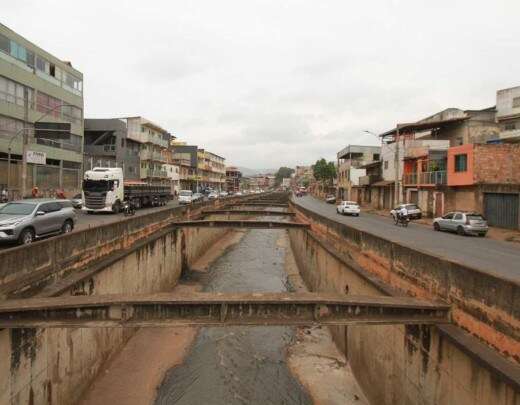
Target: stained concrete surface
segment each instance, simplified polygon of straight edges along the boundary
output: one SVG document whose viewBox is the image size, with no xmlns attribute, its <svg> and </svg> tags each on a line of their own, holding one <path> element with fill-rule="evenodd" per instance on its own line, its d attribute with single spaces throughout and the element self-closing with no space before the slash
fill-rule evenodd
<svg viewBox="0 0 520 405">
<path fill-rule="evenodd" d="M 293 328 L 285 327 L 234 327 L 232 328 L 202 328 L 190 353 L 183 364 L 169 371 L 159 388 L 155 404 L 288 404 L 312 404 L 311 398 L 288 369 L 285 358 L 286 348 L 294 340 L 295 332 Z M 252 230 L 246 234 L 242 241 L 215 262 L 210 269 L 205 291 L 226 292 L 278 292 L 287 290 L 287 278 L 284 272 L 284 249 L 278 246 L 276 242 L 283 230 Z"/>
<path fill-rule="evenodd" d="M 359 217 L 344 216 L 337 214 L 335 205 L 329 204 L 310 196 L 293 199 L 298 204 L 318 214 L 336 221 L 404 245 L 443 258 L 454 261 L 492 275 L 515 282 L 520 284 L 520 247 L 516 244 L 469 236 L 465 237 L 445 232 L 436 232 L 432 228 L 419 224 L 412 223 L 406 228 L 395 226 L 391 218 L 385 218 L 378 215 L 361 212 Z"/>
</svg>

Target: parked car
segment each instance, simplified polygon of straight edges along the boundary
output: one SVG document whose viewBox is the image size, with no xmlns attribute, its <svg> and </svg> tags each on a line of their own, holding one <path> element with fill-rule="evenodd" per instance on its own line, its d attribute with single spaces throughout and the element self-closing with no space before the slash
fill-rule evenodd
<svg viewBox="0 0 520 405">
<path fill-rule="evenodd" d="M 219 193 L 220 197 L 227 197 L 229 195 L 227 191 L 222 191 Z"/>
<path fill-rule="evenodd" d="M 237 192 L 233 195 L 238 196 L 243 196 L 243 193 L 240 191 Z"/>
<path fill-rule="evenodd" d="M 208 196 L 209 201 L 210 200 L 214 200 L 218 199 L 219 195 L 215 192 L 211 192 Z"/>
<path fill-rule="evenodd" d="M 194 193 L 192 196 L 192 202 L 199 202 L 203 201 L 203 197 L 204 198 L 202 193 Z"/>
<path fill-rule="evenodd" d="M 457 211 L 448 213 L 441 217 L 435 218 L 433 221 L 434 230 L 439 231 L 445 230 L 448 231 L 456 232 L 460 235 L 476 235 L 484 237 L 487 233 L 489 229 L 486 219 L 481 214 L 474 212 L 467 212 Z"/>
<path fill-rule="evenodd" d="M 80 209 L 82 208 L 83 204 L 82 194 L 77 194 L 69 201 L 71 201 L 73 208 Z"/>
<path fill-rule="evenodd" d="M 10 202 L 0 208 L 0 241 L 12 241 L 21 244 L 27 244 L 32 243 L 35 239 L 61 233 L 68 233 L 72 231 L 76 222 L 76 214 L 70 200 L 44 199 L 27 199 Z"/>
<path fill-rule="evenodd" d="M 396 214 L 402 207 L 406 207 L 406 208 L 408 212 L 408 217 L 411 219 L 421 219 L 422 217 L 422 212 L 420 208 L 415 204 L 411 204 L 410 203 L 406 204 L 401 204 L 392 210 L 390 212 L 395 221 L 396 215 Z"/>
<path fill-rule="evenodd" d="M 336 197 L 334 195 L 330 194 L 326 196 L 325 201 L 330 204 L 334 204 L 336 201 Z"/>
<path fill-rule="evenodd" d="M 360 207 L 356 202 L 350 201 L 341 201 L 341 202 L 337 207 L 337 212 L 338 214 L 347 215 L 359 216 L 360 214 Z"/>
<path fill-rule="evenodd" d="M 179 195 L 179 200 L 178 198 L 179 204 L 191 204 L 192 202 L 193 196 L 193 192 L 190 190 L 180 190 Z"/>
</svg>

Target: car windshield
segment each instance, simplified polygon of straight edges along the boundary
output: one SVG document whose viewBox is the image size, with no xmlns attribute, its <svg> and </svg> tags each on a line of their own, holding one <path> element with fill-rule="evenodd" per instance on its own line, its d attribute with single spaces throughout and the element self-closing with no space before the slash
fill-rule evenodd
<svg viewBox="0 0 520 405">
<path fill-rule="evenodd" d="M 9 215 L 26 215 L 31 214 L 36 206 L 36 204 L 24 203 L 8 203 L 0 209 L 0 214 Z"/>
<path fill-rule="evenodd" d="M 179 195 L 182 196 L 192 196 L 192 192 L 190 191 L 180 191 Z"/>
<path fill-rule="evenodd" d="M 482 215 L 478 214 L 469 214 L 471 215 L 466 215 L 467 219 L 470 220 L 476 220 L 483 221 L 484 219 L 484 217 Z"/>
<path fill-rule="evenodd" d="M 77 194 L 72 198 L 75 199 L 81 199 L 82 197 L 82 195 L 81 194 Z"/>
<path fill-rule="evenodd" d="M 404 207 L 409 210 L 414 210 L 418 209 L 417 205 L 413 204 L 409 204 Z"/>
</svg>

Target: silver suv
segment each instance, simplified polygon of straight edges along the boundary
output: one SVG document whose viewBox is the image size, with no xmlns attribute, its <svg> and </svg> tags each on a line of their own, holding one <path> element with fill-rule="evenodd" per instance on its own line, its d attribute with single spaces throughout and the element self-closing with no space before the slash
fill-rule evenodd
<svg viewBox="0 0 520 405">
<path fill-rule="evenodd" d="M 473 212 L 463 212 L 460 211 L 456 212 L 450 212 L 441 217 L 435 218 L 433 221 L 433 226 L 436 231 L 446 230 L 456 232 L 460 235 L 476 235 L 484 237 L 488 231 L 488 225 L 486 220 L 481 214 Z"/>
<path fill-rule="evenodd" d="M 10 202 L 0 208 L 0 241 L 14 241 L 20 244 L 28 244 L 32 242 L 37 238 L 62 233 L 67 233 L 72 231 L 76 222 L 76 215 L 72 204 L 69 200 L 47 199 L 28 199 Z"/>
</svg>

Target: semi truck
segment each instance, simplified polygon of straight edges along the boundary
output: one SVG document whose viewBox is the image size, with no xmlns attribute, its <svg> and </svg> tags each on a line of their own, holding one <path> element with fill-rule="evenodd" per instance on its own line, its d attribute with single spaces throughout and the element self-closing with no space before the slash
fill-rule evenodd
<svg viewBox="0 0 520 405">
<path fill-rule="evenodd" d="M 122 168 L 117 168 L 96 167 L 85 172 L 83 181 L 82 192 L 83 205 L 82 210 L 88 213 L 99 212 L 106 212 L 119 213 L 122 209 L 124 200 L 131 202 L 136 209 L 147 206 L 158 206 L 165 205 L 172 197 L 170 186 L 149 184 L 139 181 L 130 180 L 126 182 L 123 177 L 123 172 Z"/>
</svg>

